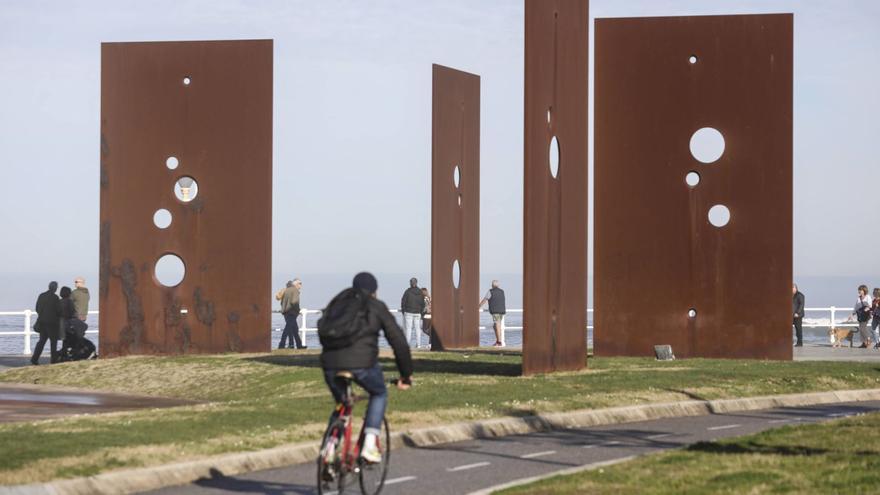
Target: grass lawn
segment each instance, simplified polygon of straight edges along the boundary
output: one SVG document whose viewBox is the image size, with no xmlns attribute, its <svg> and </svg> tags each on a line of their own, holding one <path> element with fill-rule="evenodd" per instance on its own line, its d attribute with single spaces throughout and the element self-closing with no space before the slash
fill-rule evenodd
<svg viewBox="0 0 880 495">
<path fill-rule="evenodd" d="M 864 494 L 880 492 L 880 412 L 863 416 L 809 425 L 783 427 L 757 434 L 713 442 L 702 442 L 685 449 L 653 455 L 602 469 L 568 476 L 562 476 L 496 493 L 506 495 L 570 495 L 587 493 L 600 495 L 719 494 Z"/>
<path fill-rule="evenodd" d="M 145 466 L 228 452 L 261 449 L 292 442 L 318 440 L 333 405 L 321 376 L 317 352 L 297 353 L 278 351 L 270 354 L 116 358 L 0 371 L 0 382 L 52 384 L 111 391 L 201 400 L 203 404 L 173 408 L 81 416 L 35 422 L 0 424 L 0 485 L 95 474 L 113 468 Z M 649 358 L 590 358 L 587 371 L 520 378 L 520 354 L 515 352 L 477 352 L 415 353 L 416 385 L 409 392 L 390 390 L 389 417 L 393 431 L 479 418 L 701 398 L 711 399 L 839 389 L 880 387 L 880 367 L 871 363 L 784 362 L 696 359 L 661 363 Z M 381 360 L 388 376 L 396 376 L 392 359 L 386 355 Z"/>
</svg>

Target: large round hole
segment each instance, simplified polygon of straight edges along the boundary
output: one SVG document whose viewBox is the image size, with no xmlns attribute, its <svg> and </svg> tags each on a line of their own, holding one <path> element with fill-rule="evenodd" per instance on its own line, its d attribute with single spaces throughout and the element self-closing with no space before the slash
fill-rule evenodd
<svg viewBox="0 0 880 495">
<path fill-rule="evenodd" d="M 174 187 L 175 196 L 180 200 L 184 202 L 191 202 L 198 194 L 198 184 L 192 177 L 184 176 L 177 180 Z"/>
<path fill-rule="evenodd" d="M 456 258 L 452 266 L 452 279 L 454 288 L 459 288 L 460 280 L 460 267 L 459 262 Z"/>
<path fill-rule="evenodd" d="M 183 84 L 187 86 L 191 84 L 192 81 L 190 77 L 188 76 L 187 76 L 183 78 Z"/>
<path fill-rule="evenodd" d="M 154 225 L 160 229 L 165 229 L 169 227 L 172 222 L 172 216 L 170 212 L 166 209 L 158 209 L 154 214 L 153 219 Z"/>
<path fill-rule="evenodd" d="M 174 287 L 180 284 L 184 278 L 186 269 L 183 260 L 179 257 L 173 254 L 165 254 L 158 259 L 155 265 L 154 274 L 157 281 L 162 285 L 166 287 Z"/>
<path fill-rule="evenodd" d="M 696 64 L 698 60 L 698 58 L 697 56 L 692 54 L 689 58 L 689 63 L 692 64 Z"/>
<path fill-rule="evenodd" d="M 723 155 L 725 148 L 725 141 L 723 136 L 717 129 L 706 127 L 698 130 L 693 134 L 690 140 L 690 150 L 693 157 L 697 160 L 703 163 L 711 163 L 716 161 Z"/>
<path fill-rule="evenodd" d="M 556 136 L 553 136 L 550 143 L 549 156 L 549 164 L 551 176 L 554 178 L 557 178 L 559 170 L 560 160 L 560 146 Z"/>
<path fill-rule="evenodd" d="M 710 208 L 708 215 L 709 222 L 716 227 L 723 227 L 727 225 L 731 218 L 730 210 L 725 205 L 716 205 Z"/>
<path fill-rule="evenodd" d="M 166 161 L 166 165 L 168 169 L 173 170 L 177 168 L 179 164 L 179 159 L 173 156 L 169 156 Z"/>
<path fill-rule="evenodd" d="M 697 312 L 695 308 L 690 308 L 688 311 L 688 318 L 692 319 L 696 318 L 697 314 Z"/>
<path fill-rule="evenodd" d="M 460 171 L 459 166 L 456 165 L 453 172 L 453 178 L 454 186 L 459 189 L 460 183 Z"/>
<path fill-rule="evenodd" d="M 699 173 L 695 171 L 691 171 L 686 174 L 685 181 L 688 186 L 692 188 L 697 186 L 700 182 L 701 178 Z"/>
</svg>

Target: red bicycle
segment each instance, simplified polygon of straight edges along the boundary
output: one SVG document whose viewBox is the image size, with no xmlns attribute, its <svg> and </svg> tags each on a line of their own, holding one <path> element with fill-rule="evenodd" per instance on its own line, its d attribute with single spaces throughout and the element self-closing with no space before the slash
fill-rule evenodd
<svg viewBox="0 0 880 495">
<path fill-rule="evenodd" d="M 344 391 L 343 400 L 336 408 L 335 418 L 328 426 L 324 434 L 317 463 L 318 477 L 318 493 L 322 495 L 331 491 L 335 482 L 337 494 L 343 494 L 345 490 L 353 485 L 356 477 L 363 495 L 378 495 L 384 487 L 390 459 L 390 433 L 387 420 L 382 418 L 381 432 L 377 439 L 377 444 L 382 456 L 381 462 L 370 463 L 359 456 L 364 440 L 363 425 L 357 438 L 357 442 L 353 442 L 353 412 L 354 404 L 363 398 L 354 394 L 352 385 L 354 377 L 350 371 L 340 371 L 335 376 L 336 384 Z"/>
</svg>

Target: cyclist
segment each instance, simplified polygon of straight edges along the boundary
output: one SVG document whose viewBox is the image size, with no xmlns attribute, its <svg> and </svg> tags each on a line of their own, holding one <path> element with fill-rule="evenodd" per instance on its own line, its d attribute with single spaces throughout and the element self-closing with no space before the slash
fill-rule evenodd
<svg viewBox="0 0 880 495">
<path fill-rule="evenodd" d="M 318 324 L 322 347 L 320 360 L 324 373 L 325 380 L 337 404 L 341 403 L 344 391 L 337 386 L 334 379 L 338 371 L 350 371 L 354 376 L 354 382 L 364 388 L 370 395 L 364 423 L 364 443 L 361 449 L 361 457 L 368 462 L 381 462 L 383 456 L 377 447 L 377 437 L 380 433 L 387 403 L 387 393 L 383 373 L 378 361 L 378 337 L 381 329 L 393 349 L 397 368 L 401 377 L 397 382 L 398 389 L 407 390 L 412 382 L 413 367 L 409 347 L 401 329 L 385 304 L 375 297 L 378 286 L 376 278 L 371 273 L 361 272 L 354 277 L 352 287 L 343 291 L 330 302 Z M 330 421 L 335 420 L 335 412 Z"/>
</svg>

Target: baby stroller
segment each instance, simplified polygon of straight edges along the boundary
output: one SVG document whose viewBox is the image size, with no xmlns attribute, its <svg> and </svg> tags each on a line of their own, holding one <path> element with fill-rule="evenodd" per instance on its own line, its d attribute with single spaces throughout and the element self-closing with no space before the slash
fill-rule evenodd
<svg viewBox="0 0 880 495">
<path fill-rule="evenodd" d="M 86 323 L 73 317 L 65 328 L 65 335 L 59 355 L 59 362 L 75 361 L 97 357 L 96 350 L 96 346 L 89 339 L 85 338 L 85 330 L 89 327 Z"/>
</svg>

